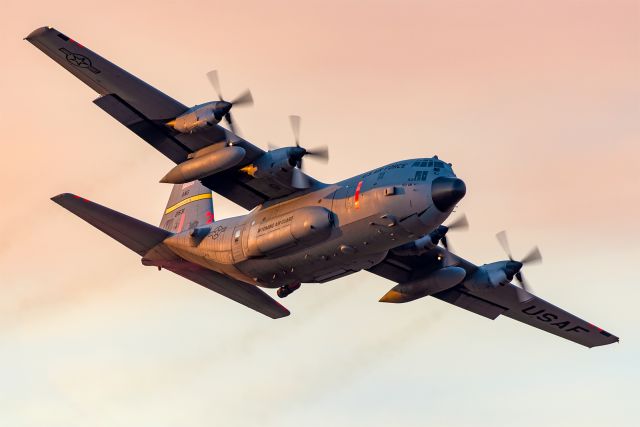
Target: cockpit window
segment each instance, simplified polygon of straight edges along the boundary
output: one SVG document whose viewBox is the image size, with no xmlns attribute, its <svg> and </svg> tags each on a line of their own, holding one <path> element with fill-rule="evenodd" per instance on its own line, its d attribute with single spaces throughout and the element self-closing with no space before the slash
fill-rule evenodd
<svg viewBox="0 0 640 427">
<path fill-rule="evenodd" d="M 413 168 L 418 168 L 416 167 L 425 168 L 436 168 L 447 169 L 448 167 L 444 162 L 437 160 L 432 160 L 422 160 L 414 161 L 411 166 Z"/>
<path fill-rule="evenodd" d="M 428 171 L 424 170 L 422 171 L 416 171 L 413 179 L 414 183 L 416 181 L 426 181 L 426 180 L 428 176 Z"/>
</svg>

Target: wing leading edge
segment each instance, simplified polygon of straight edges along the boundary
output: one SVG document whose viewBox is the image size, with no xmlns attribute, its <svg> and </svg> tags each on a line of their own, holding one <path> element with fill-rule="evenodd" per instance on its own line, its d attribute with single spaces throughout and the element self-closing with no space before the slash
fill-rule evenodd
<svg viewBox="0 0 640 427">
<path fill-rule="evenodd" d="M 618 342 L 619 338 L 600 328 L 536 296 L 526 293 L 527 297 L 523 302 L 518 294 L 524 291 L 512 284 L 482 291 L 470 291 L 462 283 L 432 296 L 492 320 L 502 315 L 590 348 Z M 419 256 L 399 256 L 391 253 L 380 263 L 368 271 L 397 283 L 401 283 L 428 273 L 442 267 L 436 253 L 432 251 Z M 478 268 L 476 265 L 441 248 L 437 248 L 444 260 L 448 260 L 447 264 L 462 267 L 466 271 L 468 276 Z"/>
</svg>

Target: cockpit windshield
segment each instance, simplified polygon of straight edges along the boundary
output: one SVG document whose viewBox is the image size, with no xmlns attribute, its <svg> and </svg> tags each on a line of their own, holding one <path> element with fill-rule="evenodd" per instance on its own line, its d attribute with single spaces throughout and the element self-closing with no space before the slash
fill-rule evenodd
<svg viewBox="0 0 640 427">
<path fill-rule="evenodd" d="M 436 158 L 434 159 L 422 159 L 416 160 L 412 163 L 411 167 L 417 168 L 438 169 L 442 169 L 451 170 L 451 165 L 450 165 Z"/>
</svg>

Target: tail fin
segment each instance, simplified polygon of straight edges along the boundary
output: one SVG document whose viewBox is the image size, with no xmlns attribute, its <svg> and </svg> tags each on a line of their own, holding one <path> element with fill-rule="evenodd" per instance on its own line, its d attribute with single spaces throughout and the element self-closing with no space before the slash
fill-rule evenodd
<svg viewBox="0 0 640 427">
<path fill-rule="evenodd" d="M 214 222 L 214 215 L 211 190 L 206 187 L 197 180 L 187 183 L 174 185 L 161 221 L 160 226 L 163 229 L 175 233 L 195 228 L 204 224 L 208 224 Z"/>
</svg>

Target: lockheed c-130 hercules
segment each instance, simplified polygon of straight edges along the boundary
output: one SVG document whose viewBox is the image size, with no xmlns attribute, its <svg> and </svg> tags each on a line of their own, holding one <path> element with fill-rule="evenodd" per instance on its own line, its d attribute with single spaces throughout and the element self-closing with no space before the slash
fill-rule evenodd
<svg viewBox="0 0 640 427">
<path fill-rule="evenodd" d="M 51 199 L 140 255 L 144 265 L 167 269 L 272 318 L 286 317 L 290 312 L 260 288 L 275 288 L 282 299 L 299 288 L 302 283 L 323 283 L 364 270 L 396 283 L 379 301 L 390 303 L 403 303 L 430 296 L 491 319 L 503 315 L 588 347 L 600 346 L 619 341 L 617 337 L 529 293 L 522 274 L 523 265 L 541 260 L 537 247 L 519 261 L 512 257 L 504 232 L 497 235 L 509 259 L 478 266 L 448 250 L 447 233 L 451 228 L 467 226 L 464 217 L 442 226 L 466 192 L 465 183 L 455 175 L 450 164 L 435 157 L 399 161 L 333 184 L 322 183 L 301 171 L 304 156 L 327 158 L 327 149 L 305 150 L 298 142 L 299 118 L 292 116 L 296 146 L 264 151 L 237 135 L 231 113 L 232 107 L 253 102 L 249 91 L 228 102 L 221 97 L 216 73 L 208 74 L 221 99 L 188 108 L 53 28 L 42 27 L 29 34 L 26 39 L 98 93 L 94 103 L 176 164 L 160 181 L 174 185 L 159 228 L 66 192 Z M 246 215 L 214 221 L 212 191 L 251 211 Z M 229 131 L 218 124 L 224 120 L 229 124 Z"/>
</svg>

